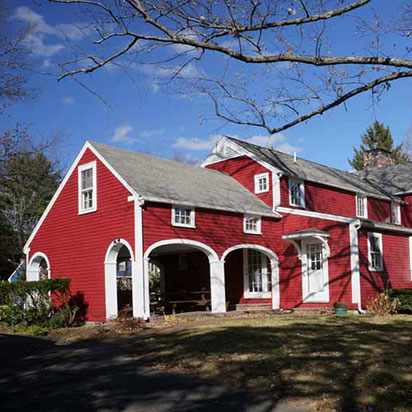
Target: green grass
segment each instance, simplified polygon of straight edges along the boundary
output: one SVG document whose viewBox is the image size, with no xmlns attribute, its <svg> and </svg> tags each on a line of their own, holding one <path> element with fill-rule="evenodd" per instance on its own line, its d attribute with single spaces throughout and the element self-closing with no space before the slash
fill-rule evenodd
<svg viewBox="0 0 412 412">
<path fill-rule="evenodd" d="M 225 319 L 182 325 L 160 332 L 144 334 L 134 346 L 140 359 L 144 363 L 161 369 L 215 379 L 258 392 L 266 392 L 275 399 L 286 400 L 311 409 L 323 411 L 412 411 L 412 316 L 398 316 L 387 318 L 378 318 L 351 316 L 339 317 L 330 316 L 305 316 L 297 317 L 275 316 L 245 319 Z"/>
</svg>

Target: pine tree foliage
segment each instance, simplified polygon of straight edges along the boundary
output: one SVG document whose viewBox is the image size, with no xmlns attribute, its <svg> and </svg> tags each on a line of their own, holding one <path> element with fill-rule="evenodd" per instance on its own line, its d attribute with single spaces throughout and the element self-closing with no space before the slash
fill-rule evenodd
<svg viewBox="0 0 412 412">
<path fill-rule="evenodd" d="M 411 161 L 410 156 L 404 151 L 403 144 L 400 144 L 394 147 L 394 143 L 389 126 L 386 126 L 382 123 L 376 121 L 368 127 L 366 131 L 361 137 L 361 144 L 359 149 L 354 148 L 354 156 L 349 162 L 354 169 L 358 171 L 364 169 L 363 153 L 373 149 L 382 149 L 391 152 L 393 160 L 395 164 Z"/>
<path fill-rule="evenodd" d="M 9 156 L 7 160 L 0 164 L 0 226 L 2 235 L 0 239 L 0 268 L 0 272 L 7 272 L 7 268 L 14 268 L 23 256 L 23 247 L 29 236 L 56 190 L 60 180 L 60 173 L 54 162 L 50 161 L 43 152 L 33 154 L 29 153 Z"/>
</svg>

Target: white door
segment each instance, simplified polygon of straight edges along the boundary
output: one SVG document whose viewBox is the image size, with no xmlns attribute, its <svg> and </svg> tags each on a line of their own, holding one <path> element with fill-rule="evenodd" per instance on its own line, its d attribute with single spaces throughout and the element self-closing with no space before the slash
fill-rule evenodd
<svg viewBox="0 0 412 412">
<path fill-rule="evenodd" d="M 329 302 L 328 270 L 328 266 L 327 257 L 325 256 L 323 243 L 315 240 L 302 241 L 303 252 L 302 285 L 303 301 L 308 302 Z"/>
</svg>

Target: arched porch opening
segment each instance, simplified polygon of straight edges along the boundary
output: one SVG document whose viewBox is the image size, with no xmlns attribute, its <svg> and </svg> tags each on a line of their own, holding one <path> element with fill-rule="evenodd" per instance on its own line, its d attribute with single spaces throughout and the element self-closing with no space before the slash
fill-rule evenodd
<svg viewBox="0 0 412 412">
<path fill-rule="evenodd" d="M 223 254 L 221 260 L 225 262 L 225 290 L 227 305 L 230 310 L 255 309 L 279 309 L 279 268 L 277 255 L 271 250 L 263 246 L 252 244 L 240 244 L 229 248 Z"/>
<path fill-rule="evenodd" d="M 50 268 L 50 264 L 46 254 L 40 252 L 36 252 L 30 260 L 27 271 L 27 281 L 35 281 L 49 279 L 51 274 Z"/>
<path fill-rule="evenodd" d="M 132 316 L 133 312 L 133 285 L 135 277 L 135 268 L 133 251 L 129 243 L 125 240 L 120 238 L 114 240 L 109 246 L 105 259 L 105 289 L 106 311 L 106 319 L 116 319 L 121 311 L 124 316 Z"/>
<path fill-rule="evenodd" d="M 145 283 L 147 290 L 146 297 L 147 304 L 144 312 L 153 314 L 195 312 L 200 311 L 225 312 L 224 281 L 223 265 L 218 259 L 216 252 L 210 247 L 200 242 L 187 239 L 171 239 L 158 242 L 147 249 L 145 255 Z"/>
</svg>

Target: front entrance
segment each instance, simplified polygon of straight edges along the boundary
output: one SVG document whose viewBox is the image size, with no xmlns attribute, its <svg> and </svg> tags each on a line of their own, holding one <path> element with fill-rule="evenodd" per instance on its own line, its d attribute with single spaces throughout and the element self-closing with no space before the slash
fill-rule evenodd
<svg viewBox="0 0 412 412">
<path fill-rule="evenodd" d="M 315 240 L 316 239 L 306 239 L 308 240 L 302 241 L 303 267 L 302 293 L 304 302 L 329 302 L 328 276 L 328 264 L 323 243 Z"/>
</svg>

